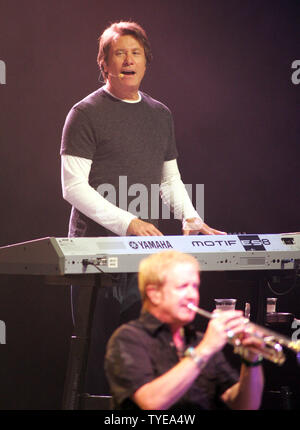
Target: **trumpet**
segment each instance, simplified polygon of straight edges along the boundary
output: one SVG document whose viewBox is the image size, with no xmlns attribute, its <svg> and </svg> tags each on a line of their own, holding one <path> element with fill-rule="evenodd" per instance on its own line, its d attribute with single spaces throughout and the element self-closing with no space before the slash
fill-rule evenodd
<svg viewBox="0 0 300 430">
<path fill-rule="evenodd" d="M 245 327 L 244 332 L 234 335 L 229 331 L 227 336 L 228 338 L 228 342 L 233 346 L 234 352 L 247 359 L 248 351 L 250 351 L 259 354 L 265 359 L 281 366 L 286 361 L 286 357 L 283 348 L 284 347 L 296 353 L 298 362 L 300 362 L 300 340 L 295 341 L 275 332 L 265 328 L 265 327 L 255 324 L 245 318 Z M 210 319 L 217 317 L 217 313 L 215 314 L 206 311 L 198 307 L 191 303 L 186 306 L 191 310 L 204 317 Z M 257 347 L 251 346 L 244 346 L 242 343 L 243 334 L 248 334 L 259 340 L 261 344 Z"/>
</svg>

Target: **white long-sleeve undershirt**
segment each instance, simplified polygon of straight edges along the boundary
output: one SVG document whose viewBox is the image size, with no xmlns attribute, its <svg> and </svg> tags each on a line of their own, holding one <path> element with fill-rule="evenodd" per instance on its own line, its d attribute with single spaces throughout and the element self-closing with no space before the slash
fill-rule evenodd
<svg viewBox="0 0 300 430">
<path fill-rule="evenodd" d="M 128 227 L 130 223 L 137 216 L 127 211 L 122 209 L 111 203 L 102 196 L 94 188 L 90 186 L 88 181 L 92 163 L 92 160 L 70 155 L 62 155 L 61 172 L 63 198 L 89 218 L 111 231 L 120 236 L 126 236 Z M 179 218 L 178 214 L 182 215 L 181 219 L 191 218 L 195 217 L 200 218 L 197 212 L 194 208 L 181 178 L 178 168 L 176 159 L 164 162 L 160 189 L 160 193 L 164 203 L 169 205 L 171 210 Z"/>
</svg>

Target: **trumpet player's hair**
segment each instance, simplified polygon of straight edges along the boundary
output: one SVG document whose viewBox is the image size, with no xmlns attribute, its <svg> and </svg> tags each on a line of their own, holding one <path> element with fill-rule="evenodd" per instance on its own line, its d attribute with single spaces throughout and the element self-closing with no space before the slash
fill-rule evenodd
<svg viewBox="0 0 300 430">
<path fill-rule="evenodd" d="M 193 264 L 198 270 L 200 270 L 198 262 L 195 258 L 190 255 L 174 250 L 170 250 L 157 253 L 153 254 L 141 261 L 139 266 L 138 281 L 139 289 L 141 296 L 142 302 L 144 303 L 147 297 L 146 293 L 146 289 L 147 285 L 154 285 L 160 287 L 164 284 L 168 270 L 176 264 L 187 263 Z"/>
</svg>

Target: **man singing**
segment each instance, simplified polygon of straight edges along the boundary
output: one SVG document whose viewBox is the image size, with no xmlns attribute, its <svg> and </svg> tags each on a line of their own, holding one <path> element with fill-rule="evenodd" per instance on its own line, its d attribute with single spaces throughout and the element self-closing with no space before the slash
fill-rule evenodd
<svg viewBox="0 0 300 430">
<path fill-rule="evenodd" d="M 159 236 L 163 234 L 159 229 L 158 220 L 151 218 L 151 185 L 159 184 L 162 198 L 175 213 L 181 214 L 183 234 L 223 234 L 204 223 L 194 208 L 181 179 L 177 164 L 177 153 L 172 116 L 170 110 L 161 103 L 139 90 L 144 76 L 152 57 L 150 45 L 145 32 L 139 25 L 133 22 L 121 22 L 113 24 L 104 31 L 99 40 L 98 64 L 105 84 L 73 106 L 67 117 L 63 131 L 61 148 L 63 196 L 72 206 L 69 228 L 69 237 L 89 237 L 118 235 Z M 105 314 L 106 308 L 110 307 L 110 320 L 113 320 L 112 302 L 105 303 L 106 298 L 115 300 L 115 305 L 121 307 L 116 313 L 125 321 L 132 308 L 136 317 L 140 309 L 140 301 L 135 274 L 119 274 L 112 277 L 113 286 L 97 304 L 95 315 Z M 149 210 L 147 216 L 141 219 L 138 213 L 128 210 L 135 195 L 124 196 L 122 181 L 126 183 L 126 192 L 141 183 L 148 195 L 147 206 Z M 89 354 L 94 356 L 95 369 L 91 379 L 92 388 L 87 388 L 89 392 L 98 393 L 97 384 L 101 351 Z M 76 324 L 76 288 L 73 288 L 73 304 L 74 318 Z M 98 327 L 93 333 L 93 340 L 100 337 L 102 328 Z M 110 192 L 114 195 L 116 201 L 111 202 L 106 194 Z M 113 330 L 120 321 L 117 315 L 118 322 L 112 324 Z M 102 349 L 102 340 L 95 341 Z M 102 326 L 109 321 L 103 317 Z M 126 196 L 127 208 L 122 204 Z"/>
</svg>

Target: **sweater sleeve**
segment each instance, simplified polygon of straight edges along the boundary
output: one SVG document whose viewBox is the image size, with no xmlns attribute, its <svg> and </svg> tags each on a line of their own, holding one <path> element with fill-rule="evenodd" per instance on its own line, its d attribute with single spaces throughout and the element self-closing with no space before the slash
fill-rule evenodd
<svg viewBox="0 0 300 430">
<path fill-rule="evenodd" d="M 88 179 L 92 163 L 92 160 L 75 156 L 67 155 L 61 155 L 61 177 L 63 198 L 85 215 L 91 219 L 119 236 L 126 236 L 128 227 L 130 223 L 136 216 L 116 206 L 108 201 L 89 185 Z"/>
<path fill-rule="evenodd" d="M 163 202 L 170 207 L 171 211 L 173 212 L 176 219 L 184 220 L 190 218 L 199 218 L 203 222 L 201 218 L 193 206 L 193 205 L 186 189 L 181 179 L 181 176 L 178 167 L 176 158 L 169 161 L 165 161 L 163 167 L 161 183 L 160 188 L 160 192 Z"/>
</svg>

